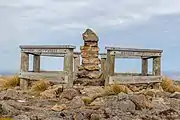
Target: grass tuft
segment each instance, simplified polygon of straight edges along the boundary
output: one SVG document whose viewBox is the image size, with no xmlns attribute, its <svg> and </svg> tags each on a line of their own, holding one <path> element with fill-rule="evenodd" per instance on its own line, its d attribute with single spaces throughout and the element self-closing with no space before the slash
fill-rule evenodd
<svg viewBox="0 0 180 120">
<path fill-rule="evenodd" d="M 36 82 L 35 83 L 31 88 L 29 92 L 31 94 L 36 95 L 40 95 L 40 93 L 46 90 L 47 90 L 50 85 L 50 83 L 48 81 L 44 80 L 40 80 Z"/>
<path fill-rule="evenodd" d="M 0 120 L 14 120 L 11 118 L 0 118 Z"/>
<path fill-rule="evenodd" d="M 123 85 L 113 84 L 113 85 L 105 87 L 105 88 L 109 93 L 110 94 L 118 94 L 122 92 L 126 93 L 127 94 L 131 92 L 132 92 L 127 86 Z"/>
<path fill-rule="evenodd" d="M 18 86 L 19 86 L 20 82 L 20 78 L 17 76 L 14 76 L 10 77 L 2 77 L 0 80 L 0 85 L 1 89 L 7 89 L 12 88 Z"/>
<path fill-rule="evenodd" d="M 83 100 L 85 105 L 88 105 L 95 99 L 90 97 L 84 96 L 83 95 L 82 100 Z"/>
<path fill-rule="evenodd" d="M 107 96 L 114 95 L 118 94 L 122 92 L 126 93 L 130 93 L 131 91 L 127 86 L 115 84 L 113 85 L 112 85 L 104 87 L 104 89 L 103 89 L 96 94 L 93 94 L 95 95 L 91 97 L 85 96 L 83 96 L 82 99 L 84 101 L 85 105 L 88 105 L 93 102 L 96 98 L 103 97 Z"/>
<path fill-rule="evenodd" d="M 10 88 L 14 87 L 19 86 L 20 82 L 20 78 L 18 76 L 14 76 L 6 80 L 4 84 L 3 85 L 4 88 Z"/>
<path fill-rule="evenodd" d="M 180 85 L 176 85 L 175 88 L 175 92 L 180 92 Z"/>
<path fill-rule="evenodd" d="M 173 85 L 174 84 L 172 80 L 167 77 L 164 77 L 161 84 L 162 88 L 166 91 L 168 91 Z"/>
<path fill-rule="evenodd" d="M 161 85 L 164 91 L 172 93 L 176 92 L 180 92 L 180 85 L 175 85 L 173 80 L 167 77 L 164 77 L 162 82 Z"/>
</svg>

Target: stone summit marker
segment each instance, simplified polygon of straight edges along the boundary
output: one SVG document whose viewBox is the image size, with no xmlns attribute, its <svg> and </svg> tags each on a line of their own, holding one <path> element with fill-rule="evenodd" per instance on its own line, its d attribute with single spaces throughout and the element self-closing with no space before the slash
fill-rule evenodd
<svg viewBox="0 0 180 120">
<path fill-rule="evenodd" d="M 86 31 L 81 35 L 84 41 L 84 45 L 80 47 L 80 52 L 73 51 L 77 46 L 67 45 L 24 45 L 20 46 L 21 52 L 21 68 L 19 76 L 21 80 L 20 85 L 21 83 L 21 88 L 27 89 L 33 82 L 38 80 L 43 79 L 50 81 L 53 83 L 63 84 L 67 87 L 73 87 L 73 85 L 94 86 L 99 86 L 110 85 L 115 83 L 122 84 L 139 84 L 160 83 L 162 79 L 161 72 L 161 62 L 162 50 L 154 49 L 125 48 L 117 47 L 105 47 L 107 53 L 99 53 L 99 49 L 98 44 L 99 39 L 95 32 L 90 29 L 86 29 Z M 115 59 L 118 58 L 142 59 L 142 69 L 141 73 L 119 73 L 115 72 Z M 41 71 L 40 66 L 41 56 L 58 57 L 64 57 L 64 69 L 56 71 Z M 29 71 L 29 55 L 34 55 L 33 66 L 33 71 Z M 152 69 L 153 67 L 152 74 L 148 72 L 148 60 L 153 58 Z M 82 58 L 82 62 L 80 65 L 80 56 Z M 101 61 L 99 58 L 100 55 Z"/>
<path fill-rule="evenodd" d="M 88 29 L 86 29 L 86 30 L 82 35 L 84 42 L 84 46 L 82 46 L 80 47 L 82 60 L 82 64 L 79 68 L 79 70 L 78 74 L 77 74 L 79 78 L 95 79 L 99 79 L 101 77 L 102 73 L 100 71 L 100 66 L 98 66 L 102 63 L 101 62 L 98 56 L 99 56 L 99 50 L 98 43 L 99 39 L 97 35 L 92 30 Z"/>
</svg>

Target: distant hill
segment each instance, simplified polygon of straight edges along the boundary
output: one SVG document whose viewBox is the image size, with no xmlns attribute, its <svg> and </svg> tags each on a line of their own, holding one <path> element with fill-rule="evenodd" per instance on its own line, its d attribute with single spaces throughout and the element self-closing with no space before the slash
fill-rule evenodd
<svg viewBox="0 0 180 120">
<path fill-rule="evenodd" d="M 17 73 L 19 72 L 9 71 L 0 71 L 0 75 L 4 76 L 5 75 L 12 75 Z"/>
<path fill-rule="evenodd" d="M 163 75 L 167 76 L 172 79 L 176 80 L 180 80 L 180 71 L 163 71 Z"/>
<path fill-rule="evenodd" d="M 163 71 L 163 73 L 162 74 L 169 77 L 170 78 L 176 80 L 180 80 L 180 71 Z M 0 76 L 3 75 L 12 75 L 18 73 L 17 71 L 0 71 Z"/>
</svg>

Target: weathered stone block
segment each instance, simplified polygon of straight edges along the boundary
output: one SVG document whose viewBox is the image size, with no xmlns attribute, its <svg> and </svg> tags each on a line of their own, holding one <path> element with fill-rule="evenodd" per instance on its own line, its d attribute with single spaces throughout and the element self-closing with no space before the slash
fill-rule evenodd
<svg viewBox="0 0 180 120">
<path fill-rule="evenodd" d="M 99 65 L 100 63 L 100 59 L 98 58 L 83 58 L 82 63 L 85 64 L 90 64 Z"/>
<path fill-rule="evenodd" d="M 98 52 L 97 51 L 93 52 L 88 51 L 90 52 L 85 52 L 81 53 L 81 57 L 84 58 L 97 58 L 98 56 Z"/>
<path fill-rule="evenodd" d="M 92 51 L 97 52 L 99 51 L 99 48 L 98 47 L 86 46 L 81 46 L 80 49 L 82 53 L 85 52 L 91 51 L 94 52 Z"/>
<path fill-rule="evenodd" d="M 97 35 L 90 29 L 86 29 L 86 31 L 82 34 L 84 42 L 85 41 L 98 41 L 99 40 Z"/>
<path fill-rule="evenodd" d="M 87 41 L 83 44 L 86 46 L 88 46 L 97 47 L 98 45 L 99 44 L 95 41 Z"/>
<path fill-rule="evenodd" d="M 78 76 L 80 78 L 85 78 L 96 79 L 100 78 L 101 74 L 101 72 L 97 71 L 93 71 L 81 70 L 83 71 L 79 71 Z"/>
<path fill-rule="evenodd" d="M 88 76 L 88 78 L 92 79 L 96 79 L 100 78 L 101 74 L 101 72 L 97 71 L 92 71 L 94 72 L 89 72 L 87 76 Z"/>
<path fill-rule="evenodd" d="M 66 89 L 61 93 L 60 98 L 60 99 L 65 98 L 69 100 L 72 100 L 74 97 L 79 95 L 79 92 L 77 90 L 70 88 L 71 89 Z"/>
<path fill-rule="evenodd" d="M 92 64 L 84 64 L 83 66 L 85 70 L 92 71 L 100 70 L 100 67 L 96 65 Z"/>
<path fill-rule="evenodd" d="M 99 70 L 100 70 L 100 66 L 99 65 L 101 62 L 99 58 L 98 57 L 99 54 L 98 39 L 97 35 L 92 31 L 92 30 L 88 29 L 82 34 L 84 42 L 84 46 L 82 46 L 80 47 L 82 59 L 82 64 L 79 68 L 78 66 L 79 72 L 77 74 L 78 78 L 84 78 L 88 79 L 92 81 L 91 79 L 98 79 L 100 78 L 102 74 Z"/>
</svg>

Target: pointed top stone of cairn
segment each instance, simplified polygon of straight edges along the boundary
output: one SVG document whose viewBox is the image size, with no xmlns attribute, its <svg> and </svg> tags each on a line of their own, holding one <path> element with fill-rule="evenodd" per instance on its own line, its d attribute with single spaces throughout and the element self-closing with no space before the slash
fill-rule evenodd
<svg viewBox="0 0 180 120">
<path fill-rule="evenodd" d="M 94 32 L 90 29 L 86 29 L 86 30 L 82 35 L 84 41 L 98 41 L 99 39 L 95 32 Z"/>
</svg>

